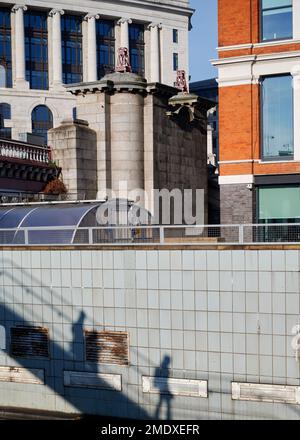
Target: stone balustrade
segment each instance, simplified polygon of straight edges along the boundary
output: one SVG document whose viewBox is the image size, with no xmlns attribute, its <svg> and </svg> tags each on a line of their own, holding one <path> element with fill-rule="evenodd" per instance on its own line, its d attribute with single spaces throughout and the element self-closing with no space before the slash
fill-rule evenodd
<svg viewBox="0 0 300 440">
<path fill-rule="evenodd" d="M 0 158 L 14 158 L 28 161 L 32 162 L 48 164 L 51 160 L 51 151 L 49 147 L 41 147 L 35 146 L 9 141 L 4 140 L 0 140 Z"/>
</svg>

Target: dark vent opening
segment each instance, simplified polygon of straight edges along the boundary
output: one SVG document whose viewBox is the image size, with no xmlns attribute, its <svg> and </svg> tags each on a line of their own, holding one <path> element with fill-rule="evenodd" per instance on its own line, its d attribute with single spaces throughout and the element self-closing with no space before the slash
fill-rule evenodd
<svg viewBox="0 0 300 440">
<path fill-rule="evenodd" d="M 11 329 L 11 354 L 16 357 L 49 357 L 48 329 L 44 328 L 34 327 L 15 327 Z"/>
<path fill-rule="evenodd" d="M 86 331 L 85 334 L 86 356 L 86 360 L 90 362 L 95 362 L 108 364 L 129 365 L 129 356 L 128 354 L 129 350 L 128 333 L 124 332 L 104 331 L 96 332 L 98 331 Z"/>
</svg>

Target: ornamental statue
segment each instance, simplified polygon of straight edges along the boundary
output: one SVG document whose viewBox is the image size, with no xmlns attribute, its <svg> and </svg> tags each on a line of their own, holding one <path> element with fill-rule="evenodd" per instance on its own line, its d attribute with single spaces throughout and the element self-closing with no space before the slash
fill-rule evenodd
<svg viewBox="0 0 300 440">
<path fill-rule="evenodd" d="M 186 79 L 186 74 L 185 70 L 179 70 L 177 71 L 176 84 L 176 88 L 177 88 L 183 93 L 188 93 L 188 87 Z"/>
<path fill-rule="evenodd" d="M 124 72 L 122 73 L 128 72 L 132 72 L 132 71 L 129 58 L 129 53 L 128 48 L 124 47 L 122 47 L 118 49 L 118 63 L 116 68 L 116 72 Z"/>
</svg>

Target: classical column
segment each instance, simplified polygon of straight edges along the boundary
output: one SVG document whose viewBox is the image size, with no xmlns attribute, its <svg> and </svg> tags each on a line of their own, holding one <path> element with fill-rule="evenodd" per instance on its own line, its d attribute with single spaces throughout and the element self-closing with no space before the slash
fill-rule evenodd
<svg viewBox="0 0 300 440">
<path fill-rule="evenodd" d="M 25 58 L 25 46 L 24 23 L 24 13 L 27 9 L 27 6 L 23 5 L 14 5 L 11 12 L 15 13 L 15 21 L 14 28 L 15 36 L 14 34 L 15 44 L 15 75 L 16 85 L 23 86 L 27 86 L 28 88 L 28 83 L 26 81 Z"/>
<path fill-rule="evenodd" d="M 53 86 L 62 86 L 62 53 L 61 30 L 61 17 L 64 13 L 64 11 L 59 9 L 52 9 L 49 14 L 52 18 L 52 60 L 53 82 Z"/>
<path fill-rule="evenodd" d="M 161 27 L 162 28 L 161 24 L 155 23 L 151 23 L 148 27 L 150 30 L 151 40 L 150 44 L 151 48 L 151 82 L 160 82 L 160 43 L 159 39 L 160 35 L 159 36 Z"/>
<path fill-rule="evenodd" d="M 293 0 L 293 38 L 296 39 L 300 39 L 300 29 L 299 25 L 300 19 L 300 4 L 299 0 Z"/>
<path fill-rule="evenodd" d="M 87 71 L 88 69 L 88 81 L 91 82 L 97 81 L 98 77 L 97 72 L 97 55 L 96 32 L 96 20 L 101 17 L 97 14 L 87 14 L 84 18 L 87 22 L 88 28 L 87 35 L 88 53 L 87 57 L 88 61 Z"/>
<path fill-rule="evenodd" d="M 121 29 L 120 38 L 120 47 L 126 47 L 128 50 L 129 48 L 129 24 L 133 23 L 131 22 L 133 21 L 129 18 L 122 18 L 118 21 L 118 25 L 119 23 Z"/>
<path fill-rule="evenodd" d="M 299 161 L 300 161 L 300 127 L 299 123 L 300 119 L 300 65 L 296 65 L 292 71 L 293 79 L 294 101 L 294 160 Z"/>
</svg>

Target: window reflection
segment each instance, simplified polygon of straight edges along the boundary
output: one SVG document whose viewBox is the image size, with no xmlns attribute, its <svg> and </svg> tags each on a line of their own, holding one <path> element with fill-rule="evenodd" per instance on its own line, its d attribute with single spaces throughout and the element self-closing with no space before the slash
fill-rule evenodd
<svg viewBox="0 0 300 440">
<path fill-rule="evenodd" d="M 0 8 L 0 66 L 0 87 L 12 87 L 12 78 L 11 55 L 11 31 L 10 10 L 4 8 Z"/>
<path fill-rule="evenodd" d="M 66 84 L 82 82 L 82 19 L 80 16 L 72 15 L 63 15 L 61 19 L 62 31 L 62 53 L 63 75 L 63 82 Z"/>
<path fill-rule="evenodd" d="M 134 24 L 129 25 L 129 31 L 130 61 L 133 72 L 138 74 L 143 77 L 145 76 L 145 60 L 144 62 L 145 54 L 144 29 L 144 25 L 134 23 Z"/>
<path fill-rule="evenodd" d="M 264 41 L 282 39 L 288 39 L 293 37 L 293 13 L 292 0 L 262 0 L 262 40 Z"/>
<path fill-rule="evenodd" d="M 108 20 L 97 20 L 96 25 L 97 52 L 97 67 L 98 79 L 101 79 L 105 74 L 113 72 L 115 67 L 115 25 L 114 21 Z"/>
<path fill-rule="evenodd" d="M 294 149 L 293 120 L 293 94 L 292 79 L 291 75 L 278 76 L 264 77 L 262 81 L 261 92 L 262 114 L 263 159 L 278 159 L 282 158 L 293 159 Z"/>
<path fill-rule="evenodd" d="M 47 145 L 47 142 L 48 138 L 47 133 L 49 129 L 53 128 L 53 118 L 52 113 L 47 106 L 43 105 L 38 105 L 40 106 L 35 107 L 32 112 L 32 133 L 34 133 L 43 136 L 45 145 Z"/>
<path fill-rule="evenodd" d="M 25 37 L 25 46 L 26 68 L 26 80 L 29 81 L 31 89 L 48 89 L 48 41 L 47 18 L 47 14 L 42 12 L 33 11 L 29 11 L 24 15 Z"/>
</svg>

